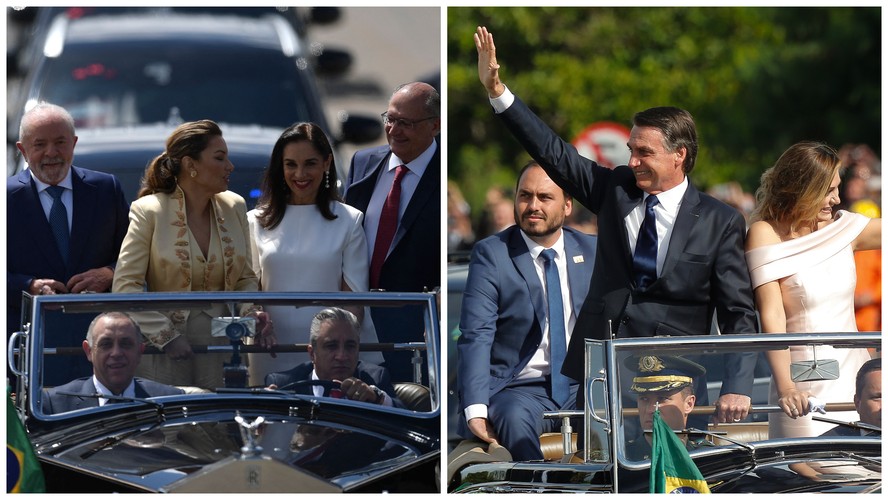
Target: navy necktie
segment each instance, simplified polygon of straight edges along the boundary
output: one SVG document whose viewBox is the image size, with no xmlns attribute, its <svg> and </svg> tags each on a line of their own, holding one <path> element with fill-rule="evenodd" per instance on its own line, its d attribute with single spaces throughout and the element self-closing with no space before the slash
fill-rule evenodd
<svg viewBox="0 0 888 500">
<path fill-rule="evenodd" d="M 654 207 L 659 202 L 656 196 L 650 194 L 645 201 L 645 215 L 639 231 L 633 261 L 633 265 L 635 273 L 635 283 L 638 288 L 645 288 L 655 281 L 657 277 L 657 240 L 656 219 Z"/>
<path fill-rule="evenodd" d="M 564 320 L 564 312 L 561 285 L 558 268 L 555 262 L 556 252 L 551 249 L 546 249 L 541 254 L 544 261 L 548 307 L 549 337 L 551 381 L 552 398 L 560 407 L 565 404 L 569 395 L 569 381 L 561 372 L 562 365 L 566 354 L 566 332 Z"/>
<path fill-rule="evenodd" d="M 65 264 L 67 264 L 69 248 L 69 240 L 70 236 L 69 232 L 67 211 L 62 201 L 61 197 L 65 189 L 63 186 L 54 185 L 47 188 L 47 192 L 52 196 L 53 200 L 49 216 L 49 222 L 59 250 Z"/>
</svg>

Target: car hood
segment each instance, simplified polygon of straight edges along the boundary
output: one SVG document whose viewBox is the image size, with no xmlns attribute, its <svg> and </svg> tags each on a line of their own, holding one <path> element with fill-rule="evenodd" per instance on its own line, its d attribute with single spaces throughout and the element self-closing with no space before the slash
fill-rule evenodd
<svg viewBox="0 0 888 500">
<path fill-rule="evenodd" d="M 52 430 L 36 433 L 33 438 L 38 455 L 45 464 L 86 474 L 135 491 L 174 492 L 238 491 L 247 492 L 338 492 L 359 489 L 418 463 L 437 459 L 438 440 L 435 436 L 439 419 L 430 417 L 427 427 L 393 412 L 353 403 L 321 403 L 311 398 L 242 398 L 207 395 L 200 398 L 174 397 L 163 405 L 162 416 L 158 409 L 121 405 L 117 408 L 95 408 L 81 416 L 70 418 Z M 257 422 L 261 418 L 263 423 L 254 431 L 247 431 L 244 425 Z"/>
<path fill-rule="evenodd" d="M 838 437 L 831 440 L 777 440 L 756 443 L 752 449 L 734 445 L 692 454 L 694 462 L 713 493 L 791 493 L 834 492 L 851 493 L 881 491 L 881 443 L 878 439 L 859 437 Z M 453 478 L 448 489 L 452 493 L 609 492 L 628 493 L 649 493 L 650 461 L 630 467 L 621 463 L 617 468 L 618 477 L 615 483 L 613 465 L 606 463 L 573 463 L 535 462 L 499 462 L 470 465 Z"/>
</svg>

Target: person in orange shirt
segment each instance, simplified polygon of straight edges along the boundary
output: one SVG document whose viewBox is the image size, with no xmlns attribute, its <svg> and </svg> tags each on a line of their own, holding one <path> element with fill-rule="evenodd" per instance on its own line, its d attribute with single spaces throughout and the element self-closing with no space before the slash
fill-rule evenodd
<svg viewBox="0 0 888 500">
<path fill-rule="evenodd" d="M 855 263 L 857 271 L 857 282 L 855 292 L 855 313 L 857 326 L 859 331 L 881 331 L 881 250 L 868 250 L 866 251 L 855 252 Z M 869 199 L 856 201 L 850 208 L 853 211 L 865 215 L 871 218 L 877 218 L 881 215 L 877 205 Z"/>
</svg>

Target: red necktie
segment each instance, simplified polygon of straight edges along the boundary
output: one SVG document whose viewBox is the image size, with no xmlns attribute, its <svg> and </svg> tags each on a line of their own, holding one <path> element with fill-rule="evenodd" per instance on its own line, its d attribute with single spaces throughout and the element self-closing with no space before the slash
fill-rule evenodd
<svg viewBox="0 0 888 500">
<path fill-rule="evenodd" d="M 396 231 L 398 224 L 398 215 L 400 202 L 401 184 L 404 175 L 409 171 L 406 166 L 400 165 L 396 168 L 395 177 L 391 189 L 385 200 L 380 216 L 370 267 L 370 289 L 378 289 L 381 270 Z"/>
</svg>

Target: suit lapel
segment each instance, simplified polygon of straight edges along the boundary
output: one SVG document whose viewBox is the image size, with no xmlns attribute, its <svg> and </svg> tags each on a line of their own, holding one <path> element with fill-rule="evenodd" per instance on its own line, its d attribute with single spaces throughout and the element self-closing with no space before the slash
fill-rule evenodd
<svg viewBox="0 0 888 500">
<path fill-rule="evenodd" d="M 63 261 L 38 195 L 36 185 L 31 178 L 29 171 L 25 170 L 18 175 L 18 181 L 23 185 L 16 195 L 22 198 L 22 202 L 15 205 L 22 208 L 21 212 L 14 216 L 24 218 L 24 227 L 31 228 L 26 234 L 34 240 L 32 250 L 44 254 L 43 262 L 52 268 L 52 274 L 59 276 L 68 276 Z"/>
<path fill-rule="evenodd" d="M 700 200 L 699 193 L 693 185 L 688 182 L 688 187 L 683 197 L 682 202 L 673 227 L 672 233 L 662 269 L 661 276 L 665 275 L 673 269 L 684 250 L 687 241 L 689 241 L 689 236 L 700 216 Z"/>
<path fill-rule="evenodd" d="M 425 205 L 429 203 L 440 202 L 440 197 L 436 198 L 434 195 L 440 192 L 440 145 L 439 145 L 424 172 L 411 198 L 399 223 L 399 227 L 394 240 L 394 245 L 396 245 L 406 232 L 413 224 Z"/>
<path fill-rule="evenodd" d="M 623 264 L 627 270 L 628 275 L 632 276 L 633 257 L 629 243 L 629 237 L 625 222 L 626 216 L 640 203 L 644 196 L 644 192 L 634 184 L 634 177 L 633 184 L 625 189 L 616 189 L 617 207 L 619 217 L 616 223 L 619 229 L 621 250 L 620 254 L 623 260 Z"/>
<path fill-rule="evenodd" d="M 539 332 L 542 332 L 546 319 L 546 311 L 547 307 L 544 298 L 543 290 L 533 262 L 526 244 L 521 236 L 519 226 L 512 226 L 509 241 L 509 254 L 514 266 L 520 273 L 528 288 L 531 300 L 539 327 Z"/>
<path fill-rule="evenodd" d="M 95 203 L 96 197 L 94 196 L 95 186 L 85 181 L 85 174 L 74 167 L 71 167 L 72 171 L 73 203 L 73 209 L 70 243 L 69 268 L 76 269 L 78 264 L 81 260 L 83 252 L 92 247 L 87 240 L 93 236 L 89 230 L 91 223 L 95 218 L 94 213 L 96 208 Z"/>
<path fill-rule="evenodd" d="M 585 298 L 584 294 L 578 293 L 579 290 L 585 287 L 591 277 L 583 270 L 588 269 L 586 260 L 592 257 L 584 254 L 571 233 L 564 231 L 564 247 L 565 251 L 569 285 L 573 309 L 578 316 Z"/>
<path fill-rule="evenodd" d="M 134 394 L 136 398 L 146 399 L 150 397 L 150 396 L 141 383 L 139 379 L 134 379 Z"/>
<path fill-rule="evenodd" d="M 72 408 L 76 410 L 81 409 L 95 407 L 99 406 L 99 399 L 95 397 L 91 397 L 77 396 Z M 75 392 L 86 395 L 92 395 L 98 393 L 94 385 L 91 376 L 82 381 L 82 384 L 78 390 L 71 392 Z"/>
<path fill-rule="evenodd" d="M 346 195 L 346 199 L 349 204 L 365 213 L 373 193 L 376 183 L 386 159 L 389 153 L 374 153 L 368 156 L 368 165 L 365 176 L 361 179 L 349 186 Z"/>
</svg>

